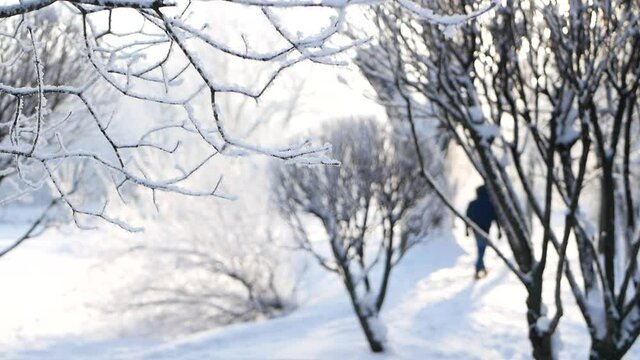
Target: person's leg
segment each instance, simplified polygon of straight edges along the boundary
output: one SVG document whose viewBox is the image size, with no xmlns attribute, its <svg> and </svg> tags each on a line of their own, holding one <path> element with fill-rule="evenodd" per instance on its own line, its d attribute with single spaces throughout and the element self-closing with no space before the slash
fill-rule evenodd
<svg viewBox="0 0 640 360">
<path fill-rule="evenodd" d="M 486 247 L 486 239 L 482 236 L 480 234 L 476 234 L 477 253 L 476 270 L 476 274 L 477 274 L 481 271 L 485 271 L 485 267 L 483 259 Z"/>
</svg>

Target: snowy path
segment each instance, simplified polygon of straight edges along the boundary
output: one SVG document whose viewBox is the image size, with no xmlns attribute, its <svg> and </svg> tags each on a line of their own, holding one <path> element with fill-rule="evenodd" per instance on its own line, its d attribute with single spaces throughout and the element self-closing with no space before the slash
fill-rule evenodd
<svg viewBox="0 0 640 360">
<path fill-rule="evenodd" d="M 488 254 L 487 263 L 491 270 L 487 278 L 477 282 L 472 279 L 473 250 L 471 241 L 466 240 L 459 242 L 441 239 L 416 248 L 406 257 L 393 275 L 390 293 L 381 316 L 388 328 L 389 350 L 385 355 L 374 355 L 369 352 L 345 294 L 333 274 L 319 274 L 319 278 L 311 280 L 315 289 L 297 311 L 289 316 L 257 323 L 243 324 L 217 329 L 161 344 L 154 342 L 143 343 L 128 339 L 95 342 L 67 336 L 49 341 L 49 347 L 5 354 L 11 359 L 225 359 L 530 359 L 524 314 L 525 293 L 512 276 L 493 254 Z M 585 359 L 589 341 L 578 313 L 570 310 L 562 320 L 561 335 L 564 344 L 562 359 Z M 637 345 L 629 359 L 640 354 Z"/>
<path fill-rule="evenodd" d="M 486 261 L 495 268 L 487 278 L 477 282 L 472 279 L 473 258 L 469 240 L 464 250 L 454 241 L 439 240 L 414 250 L 394 275 L 391 293 L 382 315 L 389 332 L 389 351 L 383 355 L 374 355 L 369 352 L 344 294 L 338 291 L 331 297 L 304 307 L 291 316 L 254 325 L 241 325 L 173 343 L 140 355 L 144 359 L 200 359 L 204 358 L 249 359 L 257 358 L 266 359 L 530 359 L 524 312 L 525 293 L 509 272 L 492 253 Z M 561 331 L 564 346 L 561 358 L 573 359 L 586 358 L 589 343 L 578 313 L 569 311 L 562 322 Z"/>
</svg>

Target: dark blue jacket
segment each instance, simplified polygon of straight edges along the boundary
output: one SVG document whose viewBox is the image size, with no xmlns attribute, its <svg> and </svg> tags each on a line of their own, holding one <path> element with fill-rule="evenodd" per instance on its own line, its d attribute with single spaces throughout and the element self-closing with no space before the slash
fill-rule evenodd
<svg viewBox="0 0 640 360">
<path fill-rule="evenodd" d="M 484 185 L 477 189 L 477 198 L 470 203 L 467 210 L 466 215 L 469 219 L 475 223 L 484 231 L 488 233 L 493 221 L 497 222 L 497 217 L 496 212 L 490 199 L 486 187 Z"/>
</svg>

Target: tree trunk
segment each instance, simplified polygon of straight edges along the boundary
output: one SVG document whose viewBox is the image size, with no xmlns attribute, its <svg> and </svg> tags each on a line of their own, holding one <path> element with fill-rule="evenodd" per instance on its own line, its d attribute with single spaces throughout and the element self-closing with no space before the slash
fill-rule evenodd
<svg viewBox="0 0 640 360">
<path fill-rule="evenodd" d="M 603 254 L 604 260 L 604 271 L 609 289 L 613 294 L 615 290 L 615 247 L 615 198 L 614 194 L 615 190 L 615 185 L 613 177 L 613 165 L 611 159 L 603 159 L 602 172 L 602 187 L 600 237 L 600 250 Z"/>
<path fill-rule="evenodd" d="M 376 337 L 376 335 L 370 325 L 368 321 L 368 317 L 364 316 L 357 308 L 357 305 L 354 304 L 354 309 L 356 312 L 361 328 L 362 328 L 368 343 L 372 352 L 376 353 L 380 353 L 384 352 L 384 346 L 382 341 Z"/>
<path fill-rule="evenodd" d="M 527 307 L 527 320 L 529 327 L 529 337 L 532 348 L 532 354 L 534 359 L 539 360 L 550 360 L 555 359 L 555 354 L 552 342 L 552 333 L 545 331 L 540 331 L 538 324 L 538 320 L 547 314 L 542 314 L 542 298 L 541 294 L 542 286 L 542 282 L 536 282 L 539 286 L 533 285 L 528 289 L 529 293 L 526 303 Z"/>
<path fill-rule="evenodd" d="M 549 360 L 554 359 L 554 355 L 552 342 L 551 335 L 547 333 L 542 334 L 537 330 L 535 322 L 534 324 L 529 324 L 530 326 L 529 337 L 533 352 L 533 358 L 537 360 Z"/>
<path fill-rule="evenodd" d="M 379 312 L 381 309 L 385 299 L 389 280 L 391 271 L 393 267 L 392 260 L 394 249 L 393 245 L 394 243 L 394 231 L 395 223 L 389 218 L 387 219 L 389 227 L 386 235 L 387 239 L 387 245 L 385 253 L 384 266 L 383 275 L 380 287 L 378 296 L 376 302 L 376 310 Z"/>
<path fill-rule="evenodd" d="M 368 321 L 368 318 L 375 314 L 370 308 L 364 308 L 362 304 L 359 301 L 357 293 L 351 275 L 348 268 L 348 264 L 342 263 L 340 267 L 343 274 L 343 281 L 351 301 L 352 306 L 372 352 L 377 353 L 385 352 L 384 351 L 383 339 L 378 339 L 374 331 L 371 327 Z"/>
<path fill-rule="evenodd" d="M 347 285 L 345 280 L 345 282 L 354 311 L 356 314 L 361 327 L 372 352 L 377 353 L 385 352 L 384 351 L 383 339 L 379 339 L 374 331 L 371 327 L 368 319 L 374 315 L 371 313 L 372 309 L 366 309 L 359 303 L 356 292 L 352 291 L 353 287 L 351 282 Z"/>
<path fill-rule="evenodd" d="M 589 243 L 590 241 L 587 235 L 580 228 L 576 228 L 575 234 L 578 250 L 580 267 L 582 272 L 585 289 L 588 294 L 595 286 L 596 278 L 595 270 L 593 265 L 595 257 L 594 251 Z M 574 195 L 576 179 L 572 171 L 572 165 L 573 161 L 571 157 L 570 148 L 559 151 L 565 183 L 565 190 L 570 198 Z"/>
<path fill-rule="evenodd" d="M 601 340 L 592 339 L 592 342 L 589 357 L 590 360 L 618 360 L 622 359 L 624 353 L 619 350 L 615 345 L 613 339 L 609 337 Z"/>
</svg>

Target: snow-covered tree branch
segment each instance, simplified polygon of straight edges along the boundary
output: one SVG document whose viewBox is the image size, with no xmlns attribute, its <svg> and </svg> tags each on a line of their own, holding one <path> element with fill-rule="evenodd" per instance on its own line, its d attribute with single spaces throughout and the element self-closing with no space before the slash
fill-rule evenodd
<svg viewBox="0 0 640 360">
<path fill-rule="evenodd" d="M 51 186 L 81 226 L 83 217 L 98 217 L 130 231 L 137 230 L 128 223 L 109 214 L 107 200 L 98 206 L 79 203 L 60 180 L 56 169 L 63 163 L 86 161 L 112 181 L 112 190 L 122 198 L 122 189 L 130 185 L 146 188 L 152 191 L 174 192 L 190 196 L 226 196 L 220 189 L 221 179 L 214 180 L 208 188 L 192 188 L 185 184 L 204 166 L 217 157 L 259 154 L 294 162 L 336 164 L 326 156 L 328 145 L 313 145 L 308 140 L 298 144 L 270 147 L 248 141 L 230 132 L 221 114 L 220 104 L 230 93 L 255 100 L 259 99 L 283 71 L 303 61 L 331 64 L 338 63 L 334 56 L 355 45 L 351 42 L 330 42 L 344 22 L 344 6 L 328 6 L 329 14 L 306 34 L 294 31 L 284 19 L 289 15 L 276 4 L 265 4 L 255 11 L 233 3 L 207 2 L 172 3 L 159 1 L 29 1 L 0 6 L 3 45 L 0 102 L 3 112 L 0 152 L 3 161 L 2 178 L 14 174 L 13 191 L 1 201 L 8 202 L 44 185 Z M 134 158 L 139 151 L 152 149 L 169 160 L 188 144 L 181 140 L 185 136 L 188 142 L 205 142 L 210 148 L 187 166 L 161 177 L 150 177 L 151 171 Z M 235 30 L 214 27 L 201 13 L 221 10 L 261 23 L 260 37 L 239 30 L 224 41 L 216 32 Z M 109 103 L 122 102 L 125 97 L 159 109 L 178 109 L 178 119 L 163 118 L 150 123 L 118 114 Z M 250 63 L 257 78 L 242 85 L 228 75 L 226 84 L 206 60 L 210 56 L 225 56 L 231 61 Z M 171 132 L 176 140 L 165 143 L 157 141 Z M 298 8 L 294 3 L 282 3 L 284 8 Z M 83 128 L 84 142 L 75 128 Z M 50 37 L 47 28 L 58 34 Z M 68 67 L 65 58 L 74 59 Z M 64 111 L 56 111 L 63 103 Z"/>
<path fill-rule="evenodd" d="M 636 302 L 627 292 L 637 271 L 638 248 L 636 191 L 632 188 L 634 148 L 633 132 L 636 128 L 637 92 L 639 86 L 636 38 L 637 18 L 627 2 L 608 2 L 577 3 L 508 2 L 482 24 L 466 24 L 447 34 L 431 23 L 417 21 L 397 6 L 381 6 L 372 17 L 380 32 L 375 42 L 361 52 L 359 65 L 384 100 L 390 99 L 389 106 L 401 109 L 413 128 L 434 119 L 464 151 L 489 188 L 509 243 L 511 255 L 490 243 L 527 289 L 527 316 L 534 358 L 546 359 L 556 356 L 553 336 L 563 312 L 560 288 L 564 274 L 592 336 L 591 353 L 592 358 L 621 358 L 639 335 L 634 317 Z M 544 272 L 556 270 L 554 301 L 557 311 L 548 317 L 542 294 Z M 450 5 L 428 2 L 441 12 L 474 11 L 471 4 Z M 536 185 L 525 167 L 532 160 L 542 172 Z M 551 245 L 559 256 L 558 265 L 549 270 L 548 257 Z M 554 226 L 552 218 L 562 214 L 564 219 L 563 227 Z M 569 245 L 577 250 L 578 260 L 566 256 Z M 527 209 L 531 209 L 536 219 L 532 225 L 527 219 Z M 394 98 L 389 97 L 384 84 L 399 94 Z M 434 187 L 438 186 L 424 170 L 426 180 Z M 416 146 L 420 147 L 420 133 L 414 131 Z M 466 220 L 442 194 L 451 209 Z"/>
</svg>

